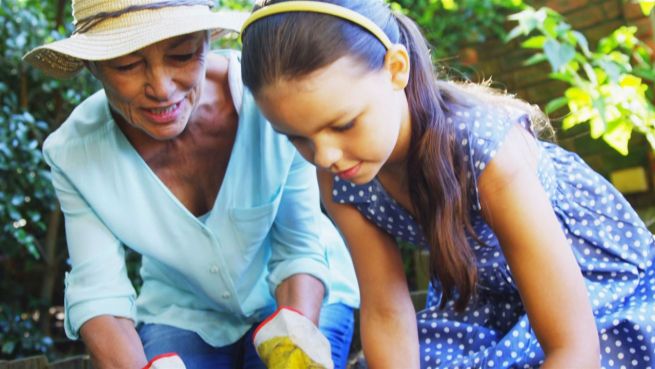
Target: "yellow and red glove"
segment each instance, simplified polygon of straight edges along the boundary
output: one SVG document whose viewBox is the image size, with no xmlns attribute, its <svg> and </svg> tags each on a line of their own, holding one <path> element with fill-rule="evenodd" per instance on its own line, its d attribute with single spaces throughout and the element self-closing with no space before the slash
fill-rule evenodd
<svg viewBox="0 0 655 369">
<path fill-rule="evenodd" d="M 254 333 L 254 345 L 258 354 L 268 369 L 333 369 L 334 365 L 332 361 L 330 343 L 326 338 L 312 322 L 299 312 L 287 307 L 281 307 L 257 327 Z"/>
<path fill-rule="evenodd" d="M 175 353 L 164 353 L 166 354 L 157 355 L 144 367 L 141 369 L 187 369 L 180 357 Z"/>
</svg>

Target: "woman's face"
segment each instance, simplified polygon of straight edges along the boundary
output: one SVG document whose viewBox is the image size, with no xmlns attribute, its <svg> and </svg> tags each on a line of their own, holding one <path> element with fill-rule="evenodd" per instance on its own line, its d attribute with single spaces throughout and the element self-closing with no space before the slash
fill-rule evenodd
<svg viewBox="0 0 655 369">
<path fill-rule="evenodd" d="M 208 50 L 208 38 L 206 30 L 164 40 L 124 56 L 109 60 L 96 62 L 90 65 L 91 71 L 102 83 L 110 105 L 128 124 L 142 131 L 154 139 L 165 140 L 177 137 L 185 128 L 200 98 L 205 78 L 205 61 Z"/>
<path fill-rule="evenodd" d="M 264 87 L 257 93 L 256 100 L 262 111 L 276 130 L 288 136 L 304 158 L 318 167 L 339 176 L 345 180 L 359 184 L 366 183 L 373 179 L 386 163 L 404 160 L 404 147 L 409 139 L 410 132 L 407 102 L 403 87 L 394 82 L 393 73 L 386 67 L 376 71 L 367 70 L 360 62 L 346 56 L 325 67 L 306 76 L 291 80 L 283 79 Z"/>
</svg>

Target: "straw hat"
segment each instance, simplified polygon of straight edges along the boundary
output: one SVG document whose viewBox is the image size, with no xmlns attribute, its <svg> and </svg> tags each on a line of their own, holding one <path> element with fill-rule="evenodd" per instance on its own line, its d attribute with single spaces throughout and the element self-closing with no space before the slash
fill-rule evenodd
<svg viewBox="0 0 655 369">
<path fill-rule="evenodd" d="M 214 12 L 210 10 L 215 0 L 73 0 L 72 5 L 75 29 L 70 37 L 35 48 L 24 56 L 23 60 L 42 70 L 48 75 L 59 78 L 70 78 L 82 69 L 84 60 L 98 61 L 110 59 L 130 53 L 162 40 L 180 35 L 203 30 L 212 30 L 212 37 L 219 37 L 230 32 L 238 32 L 249 13 L 229 11 Z"/>
</svg>

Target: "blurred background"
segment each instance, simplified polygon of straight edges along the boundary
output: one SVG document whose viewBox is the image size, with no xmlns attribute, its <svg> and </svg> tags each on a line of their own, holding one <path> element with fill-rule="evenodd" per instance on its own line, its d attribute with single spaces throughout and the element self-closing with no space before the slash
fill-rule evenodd
<svg viewBox="0 0 655 369">
<path fill-rule="evenodd" d="M 524 1 L 518 0 L 401 0 L 389 3 L 395 10 L 409 15 L 421 26 L 431 45 L 435 67 L 443 78 L 484 82 L 537 104 L 547 112 L 556 130 L 555 140 L 564 147 L 577 153 L 621 190 L 652 230 L 655 222 L 655 118 L 654 97 L 655 69 L 653 62 L 655 17 L 652 11 L 655 1 L 617 0 Z M 69 268 L 62 218 L 41 153 L 43 139 L 61 124 L 75 106 L 99 87 L 86 71 L 68 81 L 52 80 L 21 62 L 21 56 L 35 46 L 64 37 L 72 32 L 70 0 L 0 0 L 0 114 L 0 307 L 0 361 L 40 355 L 54 361 L 84 352 L 81 343 L 66 340 L 63 331 L 63 275 Z M 411 291 L 421 291 L 427 287 L 427 270 L 424 253 L 402 244 Z M 129 274 L 137 290 L 140 284 L 138 274 L 139 256 L 128 252 Z M 252 4 L 247 0 L 226 0 L 218 7 L 249 11 Z M 234 38 L 220 41 L 214 47 L 239 48 L 239 40 Z"/>
</svg>

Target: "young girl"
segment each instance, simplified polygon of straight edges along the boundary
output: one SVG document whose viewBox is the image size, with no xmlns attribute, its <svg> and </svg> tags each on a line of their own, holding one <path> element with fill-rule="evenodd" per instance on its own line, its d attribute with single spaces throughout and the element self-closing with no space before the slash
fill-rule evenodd
<svg viewBox="0 0 655 369">
<path fill-rule="evenodd" d="M 534 106 L 476 85 L 464 85 L 435 80 L 426 43 L 414 23 L 377 0 L 339 0 L 331 1 L 271 1 L 253 13 L 243 29 L 243 79 L 276 130 L 288 136 L 302 154 L 317 166 L 324 204 L 350 246 L 361 290 L 361 332 L 365 354 L 370 368 L 653 368 L 655 347 L 655 249 L 653 236 L 619 192 L 577 156 L 536 137 L 548 126 L 545 117 Z M 396 242 L 400 239 L 430 250 L 433 279 L 427 309 L 414 315 Z"/>
</svg>

